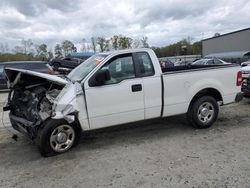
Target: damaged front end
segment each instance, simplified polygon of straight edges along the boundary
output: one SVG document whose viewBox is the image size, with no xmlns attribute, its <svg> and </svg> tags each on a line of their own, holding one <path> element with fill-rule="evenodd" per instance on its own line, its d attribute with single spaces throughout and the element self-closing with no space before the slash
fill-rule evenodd
<svg viewBox="0 0 250 188">
<path fill-rule="evenodd" d="M 46 120 L 50 118 L 57 119 L 64 119 L 71 123 L 75 120 L 75 114 L 78 109 L 75 101 L 76 95 L 81 93 L 80 84 L 76 84 L 56 76 L 24 70 L 18 69 L 9 69 L 11 68 L 5 70 L 6 75 L 8 80 L 8 85 L 10 89 L 7 105 L 4 108 L 5 111 L 10 110 L 9 116 L 13 128 L 27 135 L 32 139 L 36 138 L 38 130 L 43 125 Z"/>
</svg>

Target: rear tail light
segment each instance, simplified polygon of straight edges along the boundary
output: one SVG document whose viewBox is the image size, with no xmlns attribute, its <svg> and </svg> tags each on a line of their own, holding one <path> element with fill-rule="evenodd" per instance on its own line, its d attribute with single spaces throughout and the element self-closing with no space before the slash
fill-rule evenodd
<svg viewBox="0 0 250 188">
<path fill-rule="evenodd" d="M 242 82 L 242 73 L 240 70 L 237 74 L 237 79 L 236 84 L 237 86 L 241 86 Z"/>
<path fill-rule="evenodd" d="M 48 70 L 48 74 L 54 74 L 54 71 L 50 69 Z"/>
</svg>

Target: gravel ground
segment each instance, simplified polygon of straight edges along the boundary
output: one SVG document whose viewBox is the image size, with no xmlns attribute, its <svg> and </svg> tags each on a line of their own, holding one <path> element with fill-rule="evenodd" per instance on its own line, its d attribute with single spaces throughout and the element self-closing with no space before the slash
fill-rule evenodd
<svg viewBox="0 0 250 188">
<path fill-rule="evenodd" d="M 11 139 L 11 134 L 3 128 L 0 128 L 0 187 L 84 187 L 88 188 L 93 187 L 250 187 L 250 141 L 249 137 L 250 133 L 250 100 L 244 99 L 242 102 L 222 107 L 218 121 L 211 128 L 204 130 L 193 129 L 187 123 L 184 116 L 173 117 L 162 120 L 156 120 L 132 126 L 121 126 L 84 134 L 78 146 L 65 154 L 49 158 L 42 158 L 38 152 L 36 146 L 21 134 L 17 142 Z M 9 125 L 7 116 L 4 116 L 4 122 Z M 7 96 L 4 94 L 0 94 L 0 99 Z"/>
</svg>

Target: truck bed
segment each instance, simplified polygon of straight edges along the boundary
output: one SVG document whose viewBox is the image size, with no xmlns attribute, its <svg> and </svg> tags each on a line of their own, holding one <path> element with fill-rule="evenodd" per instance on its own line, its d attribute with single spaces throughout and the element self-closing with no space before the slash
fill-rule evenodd
<svg viewBox="0 0 250 188">
<path fill-rule="evenodd" d="M 222 104 L 226 104 L 231 103 L 235 101 L 235 97 L 239 89 L 236 85 L 237 75 L 239 68 L 236 64 L 228 64 L 226 65 L 199 65 L 179 66 L 168 68 L 163 70 L 162 78 L 163 90 L 163 102 L 164 110 L 162 114 L 163 117 L 173 115 L 187 113 L 189 105 L 195 95 L 204 89 L 211 89 L 221 94 Z"/>
</svg>

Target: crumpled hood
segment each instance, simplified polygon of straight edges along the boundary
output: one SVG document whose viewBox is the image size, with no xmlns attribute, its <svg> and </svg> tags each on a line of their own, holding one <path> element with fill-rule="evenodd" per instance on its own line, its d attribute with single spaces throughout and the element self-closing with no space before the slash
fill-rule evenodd
<svg viewBox="0 0 250 188">
<path fill-rule="evenodd" d="M 55 83 L 62 85 L 66 85 L 68 82 L 68 81 L 55 75 L 53 75 L 42 73 L 37 72 L 23 69 L 9 68 L 5 68 L 5 73 L 7 77 L 8 83 L 8 87 L 12 86 L 12 88 L 15 84 L 15 82 L 19 76 L 20 77 L 23 74 L 30 75 L 34 77 L 37 77 L 42 78 Z"/>
</svg>

